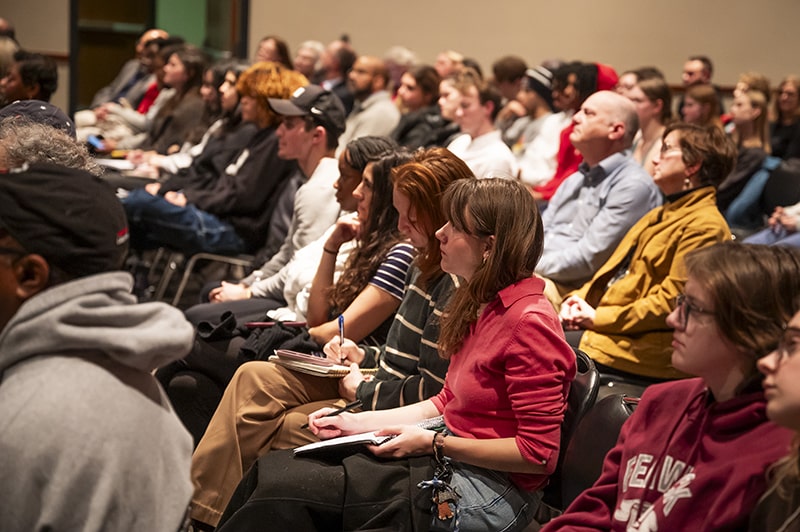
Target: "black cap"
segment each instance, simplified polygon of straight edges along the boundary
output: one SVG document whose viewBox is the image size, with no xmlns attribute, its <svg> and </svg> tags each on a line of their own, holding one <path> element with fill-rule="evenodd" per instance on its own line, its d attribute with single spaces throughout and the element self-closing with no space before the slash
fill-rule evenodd
<svg viewBox="0 0 800 532">
<path fill-rule="evenodd" d="M 99 178 L 83 170 L 71 169 L 51 164 L 34 164 L 0 176 L 0 227 L 8 232 L 27 252 L 41 255 L 51 264 L 70 274 L 80 277 L 120 269 L 127 253 L 129 236 L 126 215 L 111 186 Z"/>
<path fill-rule="evenodd" d="M 59 108 L 47 102 L 39 100 L 17 100 L 0 109 L 0 120 L 9 117 L 24 117 L 33 122 L 50 126 L 63 131 L 68 134 L 74 139 L 76 138 L 76 130 L 73 121 Z"/>
<path fill-rule="evenodd" d="M 311 116 L 315 122 L 322 126 L 332 135 L 339 136 L 345 130 L 345 110 L 339 98 L 329 91 L 317 85 L 309 85 L 296 89 L 289 100 L 269 98 L 268 103 L 271 109 L 276 113 L 283 116 Z"/>
</svg>

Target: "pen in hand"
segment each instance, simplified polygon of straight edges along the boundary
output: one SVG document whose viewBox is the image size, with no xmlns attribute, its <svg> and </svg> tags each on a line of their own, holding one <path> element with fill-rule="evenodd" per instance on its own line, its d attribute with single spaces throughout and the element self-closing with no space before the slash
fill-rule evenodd
<svg viewBox="0 0 800 532">
<path fill-rule="evenodd" d="M 341 313 L 338 318 L 339 336 L 340 344 L 339 342 L 340 354 L 340 363 L 344 361 L 344 359 L 341 355 L 341 351 L 344 341 L 344 317 Z"/>
<path fill-rule="evenodd" d="M 353 409 L 361 407 L 362 403 L 360 400 L 355 400 L 327 414 L 322 417 L 332 417 L 340 414 L 346 412 L 353 410 Z M 306 423 L 301 426 L 301 429 L 308 429 L 310 424 Z"/>
</svg>

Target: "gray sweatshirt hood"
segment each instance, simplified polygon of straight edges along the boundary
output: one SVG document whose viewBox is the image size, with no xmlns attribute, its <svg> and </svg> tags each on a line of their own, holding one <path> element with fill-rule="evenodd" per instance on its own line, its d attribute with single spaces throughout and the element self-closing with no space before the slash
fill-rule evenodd
<svg viewBox="0 0 800 532">
<path fill-rule="evenodd" d="M 125 272 L 111 272 L 86 277 L 50 288 L 26 301 L 0 333 L 0 374 L 14 364 L 39 355 L 79 355 L 89 352 L 101 352 L 110 358 L 126 366 L 148 372 L 186 355 L 192 347 L 194 330 L 180 311 L 163 303 L 139 303 L 131 293 L 133 278 Z"/>
</svg>

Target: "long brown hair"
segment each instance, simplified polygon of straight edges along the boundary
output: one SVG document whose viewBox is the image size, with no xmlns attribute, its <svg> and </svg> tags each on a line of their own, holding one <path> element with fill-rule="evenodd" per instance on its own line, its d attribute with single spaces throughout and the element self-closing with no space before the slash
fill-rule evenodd
<svg viewBox="0 0 800 532">
<path fill-rule="evenodd" d="M 392 181 L 394 189 L 406 195 L 416 212 L 416 229 L 428 236 L 428 243 L 425 249 L 419 251 L 415 262 L 421 273 L 417 281 L 421 288 L 425 288 L 430 281 L 439 277 L 442 272 L 440 265 L 441 257 L 439 242 L 435 236 L 435 231 L 445 223 L 445 217 L 442 211 L 441 202 L 444 193 L 448 186 L 455 181 L 465 179 L 476 179 L 464 162 L 444 147 L 417 151 L 412 161 L 394 169 L 392 173 Z"/>
<path fill-rule="evenodd" d="M 479 307 L 494 299 L 500 290 L 532 275 L 543 250 L 543 227 L 535 200 L 522 184 L 515 180 L 489 179 L 484 180 L 460 181 L 452 185 L 444 195 L 443 208 L 453 228 L 471 235 L 482 237 L 494 236 L 494 242 L 483 264 L 479 265 L 469 282 L 461 284 L 453 296 L 442 318 L 438 345 L 441 356 L 447 358 L 459 350 L 471 324 L 476 321 Z"/>
<path fill-rule="evenodd" d="M 357 248 L 349 256 L 341 276 L 330 292 L 329 299 L 334 315 L 343 312 L 366 286 L 375 274 L 391 248 L 401 240 L 397 225 L 397 213 L 392 204 L 392 188 L 390 176 L 392 169 L 409 161 L 411 157 L 409 151 L 401 150 L 387 152 L 372 159 L 373 191 L 367 220 L 363 225 Z"/>
</svg>

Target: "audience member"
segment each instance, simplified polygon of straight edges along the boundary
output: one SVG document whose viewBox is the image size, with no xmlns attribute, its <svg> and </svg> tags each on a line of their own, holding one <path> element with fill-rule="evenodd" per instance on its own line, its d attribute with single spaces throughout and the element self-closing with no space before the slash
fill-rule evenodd
<svg viewBox="0 0 800 532">
<path fill-rule="evenodd" d="M 192 329 L 177 310 L 162 303 L 138 304 L 130 292 L 133 283 L 129 274 L 119 271 L 127 253 L 126 217 L 110 186 L 84 171 L 46 164 L 32 164 L 25 172 L 4 174 L 0 180 L 0 274 L 3 280 L 0 295 L 0 445 L 4 459 L 0 460 L 1 528 L 8 531 L 53 530 L 179 530 L 185 518 L 192 489 L 188 474 L 192 443 L 151 372 L 161 365 L 183 355 L 191 348 Z"/>
<path fill-rule="evenodd" d="M 58 88 L 58 75 L 56 63 L 52 58 L 44 55 L 23 50 L 18 50 L 14 55 L 14 62 L 10 67 L 5 77 L 0 80 L 0 107 L 7 105 L 17 100 L 35 99 L 49 102 L 52 95 Z"/>
<path fill-rule="evenodd" d="M 421 401 L 441 391 L 448 363 L 438 356 L 439 321 L 454 286 L 454 278 L 440 270 L 441 252 L 433 231 L 445 222 L 440 201 L 447 186 L 455 180 L 474 178 L 465 164 L 446 150 L 433 149 L 416 154 L 414 161 L 395 169 L 393 179 L 393 203 L 398 212 L 398 229 L 419 252 L 407 279 L 404 296 L 388 334 L 386 344 L 380 348 L 357 346 L 349 338 L 341 345 L 337 335 L 324 347 L 328 357 L 340 362 L 344 359 L 367 368 L 379 368 L 373 378 L 367 379 L 354 364 L 347 376 L 340 380 L 312 376 L 295 372 L 269 362 L 250 362 L 237 370 L 193 458 L 193 481 L 196 487 L 191 517 L 203 523 L 216 525 L 238 482 L 257 458 L 272 449 L 283 449 L 316 440 L 316 435 L 301 428 L 309 413 L 329 405 L 338 406 L 357 397 L 365 410 L 392 408 Z"/>
<path fill-rule="evenodd" d="M 640 129 L 634 141 L 632 157 L 651 175 L 655 174 L 653 162 L 661 148 L 661 143 L 665 127 L 672 121 L 672 98 L 669 86 L 663 78 L 655 77 L 641 78 L 628 90 L 626 95 L 635 105 L 639 121 Z"/>
<path fill-rule="evenodd" d="M 321 42 L 313 40 L 303 41 L 298 47 L 293 62 L 294 68 L 309 79 L 313 78 L 319 67 L 320 60 L 325 47 Z"/>
<path fill-rule="evenodd" d="M 446 50 L 438 54 L 434 64 L 434 67 L 442 80 L 455 74 L 462 69 L 464 58 L 462 54 L 452 50 Z"/>
<path fill-rule="evenodd" d="M 681 103 L 681 115 L 684 122 L 704 127 L 711 126 L 722 128 L 720 100 L 714 86 L 707 84 L 693 85 L 686 90 Z"/>
<path fill-rule="evenodd" d="M 384 55 L 383 59 L 389 74 L 389 85 L 393 98 L 397 98 L 397 93 L 400 86 L 402 76 L 418 63 L 418 59 L 414 53 L 406 47 L 397 45 L 399 46 L 392 46 Z"/>
<path fill-rule="evenodd" d="M 332 408 L 319 409 L 308 417 L 311 431 L 322 439 L 374 430 L 378 435 L 396 435 L 391 440 L 327 465 L 312 458 L 295 457 L 288 451 L 271 453 L 259 459 L 257 482 L 250 497 L 220 528 L 224 531 L 244 528 L 267 519 L 280 528 L 295 526 L 309 530 L 323 519 L 337 529 L 382 528 L 427 529 L 431 524 L 453 526 L 461 530 L 520 530 L 533 522 L 547 478 L 555 468 L 559 450 L 560 430 L 570 383 L 575 374 L 575 357 L 562 337 L 555 314 L 542 293 L 543 281 L 531 276 L 542 247 L 542 228 L 535 203 L 525 186 L 514 180 L 463 180 L 450 186 L 443 201 L 448 222 L 436 233 L 442 247 L 442 269 L 465 280 L 454 295 L 442 320 L 439 349 L 450 365 L 442 392 L 429 399 L 390 410 L 331 415 Z M 443 433 L 419 427 L 414 423 L 443 414 Z M 316 482 L 307 484 L 312 470 Z"/>
<path fill-rule="evenodd" d="M 345 130 L 338 142 L 342 148 L 352 140 L 368 135 L 379 136 L 389 136 L 400 120 L 400 113 L 391 100 L 389 90 L 389 81 L 388 72 L 383 61 L 375 56 L 361 56 L 355 62 L 348 75 L 348 85 L 355 100 L 354 107 L 347 117 Z"/>
<path fill-rule="evenodd" d="M 601 477 L 569 506 L 563 515 L 544 526 L 544 532 L 581 529 L 606 530 L 742 530 L 766 483 L 765 468 L 785 453 L 792 434 L 766 419 L 765 398 L 755 361 L 774 349 L 783 325 L 797 309 L 795 299 L 800 290 L 800 256 L 786 250 L 726 243 L 695 251 L 685 257 L 687 282 L 665 324 L 673 330 L 671 363 L 677 370 L 698 377 L 648 387 L 634 413 L 624 425 L 615 447 L 606 456 Z"/>
<path fill-rule="evenodd" d="M 282 189 L 299 170 L 295 162 L 278 158 L 278 138 L 275 134 L 280 118 L 269 109 L 268 98 L 288 98 L 297 88 L 307 85 L 307 79 L 274 63 L 257 63 L 241 75 L 237 84 L 243 121 L 255 123 L 259 130 L 244 148 L 232 158 L 224 173 L 206 185 L 196 184 L 178 191 L 169 190 L 163 195 L 153 195 L 144 189 L 134 190 L 123 200 L 131 227 L 132 248 L 142 250 L 164 245 L 187 254 L 203 251 L 221 253 L 237 253 L 256 250 L 265 243 L 267 231 Z"/>
<path fill-rule="evenodd" d="M 478 178 L 509 177 L 516 177 L 518 172 L 515 158 L 506 144 L 502 141 L 501 133 L 493 126 L 501 105 L 501 98 L 497 89 L 481 79 L 470 69 L 465 69 L 455 76 L 452 87 L 459 92 L 460 101 L 455 113 L 455 121 L 458 125 L 462 134 L 447 145 L 448 149 L 463 160 Z"/>
<path fill-rule="evenodd" d="M 645 383 L 685 376 L 685 368 L 671 363 L 670 331 L 665 321 L 674 299 L 683 289 L 686 279 L 683 259 L 689 251 L 732 239 L 726 222 L 716 207 L 716 188 L 733 167 L 736 153 L 732 142 L 719 128 L 704 128 L 682 123 L 667 126 L 660 154 L 655 160 L 654 181 L 666 198 L 666 204 L 649 212 L 631 228 L 608 259 L 587 283 L 564 300 L 560 314 L 564 327 L 577 333 L 567 338 L 591 357 L 602 374 L 618 375 Z"/>
<path fill-rule="evenodd" d="M 651 66 L 647 66 L 623 72 L 619 77 L 615 91 L 624 96 L 629 97 L 628 92 L 641 80 L 653 78 L 658 78 L 665 79 L 663 74 L 658 68 Z"/>
<path fill-rule="evenodd" d="M 795 314 L 785 326 L 775 349 L 758 361 L 758 368 L 765 376 L 763 384 L 767 401 L 766 409 L 767 417 L 774 422 L 794 431 L 794 439 L 789 454 L 771 466 L 769 473 L 769 487 L 758 503 L 750 518 L 750 531 L 755 532 L 766 530 L 786 531 L 798 529 L 800 525 L 800 459 L 798 452 L 800 425 L 800 400 L 798 396 L 798 345 L 800 345 L 800 313 L 798 307 L 799 302 L 795 298 L 794 305 Z"/>
<path fill-rule="evenodd" d="M 800 96 L 800 77 L 789 75 L 780 83 L 774 109 L 775 120 L 770 127 L 772 155 L 784 159 L 800 157 Z"/>
<path fill-rule="evenodd" d="M 536 268 L 537 274 L 550 280 L 547 292 L 548 298 L 559 308 L 561 299 L 565 293 L 589 280 L 611 254 L 628 230 L 647 212 L 661 204 L 661 197 L 650 176 L 630 156 L 630 147 L 638 127 L 636 111 L 632 103 L 626 98 L 610 91 L 601 91 L 589 97 L 573 119 L 575 126 L 569 139 L 583 154 L 584 162 L 580 169 L 566 180 L 553 197 L 543 215 L 545 238 L 543 254 Z"/>
<path fill-rule="evenodd" d="M 271 35 L 263 37 L 260 41 L 253 60 L 254 63 L 261 62 L 270 62 L 277 63 L 288 69 L 294 69 L 288 46 L 288 45 L 283 39 Z"/>
<path fill-rule="evenodd" d="M 163 68 L 164 72 L 163 84 L 175 92 L 155 114 L 149 127 L 148 134 L 141 147 L 146 150 L 153 150 L 162 154 L 175 153 L 187 140 L 195 144 L 200 138 L 192 138 L 190 134 L 195 133 L 199 127 L 204 131 L 211 123 L 204 122 L 204 105 L 199 91 L 207 64 L 207 57 L 198 49 L 190 45 L 185 45 L 174 51 L 169 57 Z"/>
<path fill-rule="evenodd" d="M 9 20 L 0 17 L 0 37 L 6 37 L 16 41 L 15 29 L 13 25 Z"/>
<path fill-rule="evenodd" d="M 424 147 L 429 147 L 436 144 L 438 133 L 447 123 L 441 114 L 438 106 L 440 79 L 434 68 L 428 65 L 418 65 L 412 67 L 401 76 L 396 100 L 402 112 L 399 123 L 390 136 L 401 145 L 413 149 Z"/>
<path fill-rule="evenodd" d="M 153 71 L 149 67 L 145 53 L 147 43 L 155 39 L 167 39 L 170 35 L 162 29 L 149 29 L 140 36 L 135 45 L 135 57 L 125 62 L 116 77 L 106 86 L 97 91 L 91 102 L 90 107 L 94 108 L 109 102 L 119 102 L 123 97 L 133 108 L 137 107 L 148 87 L 154 80 Z"/>
<path fill-rule="evenodd" d="M 746 243 L 768 245 L 782 245 L 796 248 L 800 248 L 800 204 L 783 207 L 777 206 L 767 221 L 768 227 L 744 239 Z"/>
<path fill-rule="evenodd" d="M 737 145 L 738 153 L 736 164 L 733 170 L 719 186 L 717 197 L 717 203 L 721 212 L 725 214 L 731 204 L 743 190 L 755 172 L 760 169 L 769 151 L 768 102 L 763 93 L 757 90 L 749 90 L 745 92 L 738 92 L 734 98 L 730 111 L 731 119 L 735 127 L 732 136 Z"/>
<path fill-rule="evenodd" d="M 523 155 L 526 147 L 534 141 L 541 131 L 546 120 L 553 112 L 551 84 L 552 80 L 552 74 L 546 67 L 541 66 L 526 70 L 520 90 L 513 101 L 509 102 L 506 107 L 507 108 L 519 105 L 524 112 L 504 130 L 503 139 L 517 157 L 518 163 L 522 167 Z M 520 172 L 523 176 L 527 172 L 521 167 Z"/>
<path fill-rule="evenodd" d="M 686 91 L 695 86 L 702 85 L 707 85 L 712 88 L 716 97 L 716 106 L 720 115 L 723 113 L 722 95 L 717 87 L 712 84 L 713 70 L 713 63 L 707 56 L 699 55 L 689 57 L 684 64 L 681 79 Z M 684 121 L 688 122 L 684 109 L 685 105 L 685 95 L 678 100 L 678 116 Z"/>
<path fill-rule="evenodd" d="M 354 105 L 354 96 L 348 84 L 348 75 L 354 64 L 357 57 L 350 43 L 340 39 L 331 42 L 324 50 L 321 57 L 321 68 L 315 81 L 324 88 L 334 93 L 341 101 L 348 115 L 352 110 Z"/>
<path fill-rule="evenodd" d="M 580 63 L 575 62 L 564 64 L 553 70 L 550 82 L 550 90 L 552 105 L 555 112 L 544 120 L 538 135 L 526 146 L 520 162 L 520 179 L 531 187 L 539 186 L 548 182 L 555 174 L 562 133 L 570 124 L 575 110 L 581 107 L 579 102 L 574 110 L 577 99 L 577 69 Z"/>
<path fill-rule="evenodd" d="M 14 62 L 14 55 L 19 49 L 19 45 L 11 37 L 0 36 L 0 79 L 5 78 Z"/>
<path fill-rule="evenodd" d="M 616 86 L 618 78 L 616 73 L 612 67 L 598 63 L 584 63 L 573 66 L 574 71 L 568 69 L 567 86 L 552 89 L 554 101 L 560 109 L 571 112 L 576 112 L 589 95 L 597 91 L 610 90 Z M 533 188 L 534 197 L 538 200 L 549 201 L 552 196 L 564 180 L 575 172 L 583 159 L 581 152 L 570 142 L 570 136 L 574 125 L 573 121 L 560 132 L 559 145 L 556 160 L 555 172 L 547 182 Z"/>
</svg>

